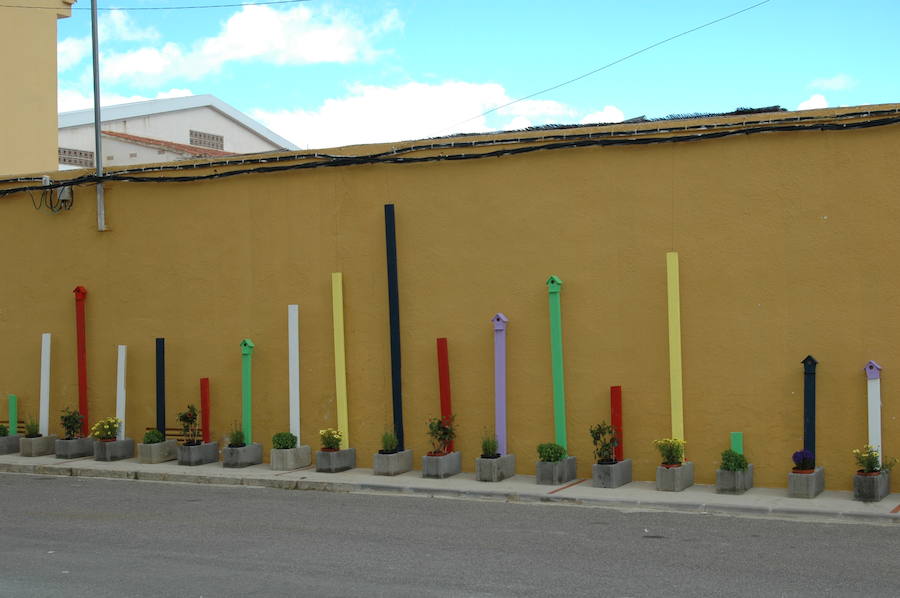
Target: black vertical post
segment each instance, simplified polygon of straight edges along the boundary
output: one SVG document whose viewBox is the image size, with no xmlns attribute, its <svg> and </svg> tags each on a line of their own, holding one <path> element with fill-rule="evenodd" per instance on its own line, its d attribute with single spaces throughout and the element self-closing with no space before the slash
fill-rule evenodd
<svg viewBox="0 0 900 598">
<path fill-rule="evenodd" d="M 389 311 L 391 361 L 392 398 L 394 431 L 398 441 L 398 450 L 404 450 L 403 416 L 402 405 L 401 356 L 400 337 L 399 296 L 398 285 L 396 233 L 394 208 L 394 204 L 385 204 L 384 209 Z"/>
<path fill-rule="evenodd" d="M 165 414 L 165 338 L 156 338 L 156 428 L 165 436 L 166 431 Z"/>
<path fill-rule="evenodd" d="M 817 360 L 809 354 L 802 362 L 804 366 L 804 449 L 811 452 L 815 456 L 816 452 L 815 425 L 816 414 L 815 409 L 815 397 L 816 393 L 815 378 Z"/>
</svg>

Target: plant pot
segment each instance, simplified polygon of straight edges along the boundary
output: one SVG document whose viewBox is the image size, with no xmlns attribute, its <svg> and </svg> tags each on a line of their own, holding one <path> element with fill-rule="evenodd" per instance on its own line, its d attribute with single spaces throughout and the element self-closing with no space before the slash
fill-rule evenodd
<svg viewBox="0 0 900 598">
<path fill-rule="evenodd" d="M 716 492 L 722 494 L 741 494 L 753 487 L 753 464 L 748 464 L 747 470 L 739 471 L 734 471 L 718 469 L 716 476 Z"/>
<path fill-rule="evenodd" d="M 94 442 L 94 459 L 97 461 L 113 461 L 131 458 L 134 456 L 135 444 L 133 439 L 127 438 L 122 440 L 102 441 L 98 441 Z"/>
<path fill-rule="evenodd" d="M 95 441 L 93 437 L 83 437 L 85 438 L 63 439 L 57 439 L 55 442 L 55 450 L 56 458 L 65 459 L 70 459 L 94 455 L 94 449 L 93 445 Z"/>
<path fill-rule="evenodd" d="M 556 462 L 548 462 L 540 461 L 536 462 L 536 483 L 540 485 L 556 485 L 565 483 L 576 478 L 576 457 L 570 456 Z"/>
<path fill-rule="evenodd" d="M 308 466 L 311 462 L 311 448 L 307 445 L 302 445 L 288 449 L 270 449 L 270 465 L 273 470 L 288 471 L 297 469 Z"/>
<path fill-rule="evenodd" d="M 373 458 L 373 471 L 375 475 L 383 475 L 394 476 L 411 470 L 413 465 L 413 451 L 409 449 L 389 454 L 376 453 Z"/>
<path fill-rule="evenodd" d="M 19 451 L 22 456 L 29 457 L 35 457 L 53 454 L 55 450 L 55 441 L 59 438 L 55 435 L 49 435 L 30 438 L 19 436 L 20 442 L 19 447 Z"/>
<path fill-rule="evenodd" d="M 441 479 L 453 476 L 461 472 L 461 454 L 458 450 L 444 455 L 426 455 L 422 457 L 422 476 L 426 478 L 436 478 Z"/>
<path fill-rule="evenodd" d="M 0 455 L 10 454 L 19 452 L 20 448 L 20 437 L 17 435 L 6 436 L 0 437 Z"/>
<path fill-rule="evenodd" d="M 177 461 L 179 465 L 196 466 L 210 463 L 214 463 L 218 461 L 218 442 L 209 442 L 196 445 L 186 445 L 182 444 L 177 446 Z"/>
<path fill-rule="evenodd" d="M 335 473 L 355 468 L 356 464 L 356 448 L 345 449 L 332 451 L 320 450 L 316 452 L 316 472 Z"/>
<path fill-rule="evenodd" d="M 230 468 L 240 468 L 262 463 L 262 445 L 259 443 L 251 443 L 241 447 L 236 447 L 226 446 L 223 450 L 223 467 Z"/>
<path fill-rule="evenodd" d="M 507 454 L 494 458 L 489 458 L 481 457 L 475 459 L 476 480 L 486 482 L 498 482 L 515 475 L 516 463 L 515 455 L 511 454 Z"/>
<path fill-rule="evenodd" d="M 890 472 L 886 471 L 882 471 L 874 475 L 855 475 L 853 484 L 854 488 L 854 500 L 866 502 L 876 502 L 881 500 L 887 496 L 890 492 Z"/>
<path fill-rule="evenodd" d="M 625 459 L 614 463 L 596 463 L 592 465 L 592 483 L 594 487 L 609 488 L 616 488 L 632 482 L 632 459 Z"/>
<path fill-rule="evenodd" d="M 694 463 L 685 461 L 680 466 L 672 466 L 666 467 L 661 465 L 656 468 L 656 489 L 659 491 L 673 491 L 677 492 L 682 491 L 694 484 Z"/>
<path fill-rule="evenodd" d="M 816 467 L 811 474 L 798 473 L 792 472 L 788 474 L 788 496 L 794 498 L 814 498 L 824 490 L 824 467 Z"/>
<path fill-rule="evenodd" d="M 149 444 L 139 443 L 138 450 L 139 462 L 143 464 L 156 464 L 177 459 L 177 449 L 178 445 L 176 439 L 169 439 L 162 442 Z"/>
</svg>

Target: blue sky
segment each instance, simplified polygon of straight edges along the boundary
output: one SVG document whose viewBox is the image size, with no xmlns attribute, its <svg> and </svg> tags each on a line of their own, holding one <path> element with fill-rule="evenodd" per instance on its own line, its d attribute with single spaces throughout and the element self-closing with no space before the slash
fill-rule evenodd
<svg viewBox="0 0 900 598">
<path fill-rule="evenodd" d="M 497 130 L 552 123 L 611 122 L 643 115 L 653 117 L 692 112 L 719 112 L 778 104 L 789 109 L 900 102 L 900 38 L 895 31 L 900 19 L 900 1 L 871 0 L 861 5 L 833 0 L 775 0 L 652 49 L 574 83 L 480 117 L 483 112 L 593 70 L 664 39 L 755 4 L 758 0 L 665 1 L 661 0 L 544 2 L 495 0 L 370 0 L 366 2 L 312 0 L 290 4 L 193 10 L 105 11 L 101 13 L 101 94 L 104 104 L 189 94 L 212 93 L 303 148 L 419 138 L 451 133 Z M 72 18 L 59 21 L 59 93 L 60 111 L 90 107 L 90 10 L 74 10 Z M 99 0 L 100 8 L 224 4 L 228 0 Z M 90 0 L 78 0 L 77 8 L 90 8 Z"/>
</svg>

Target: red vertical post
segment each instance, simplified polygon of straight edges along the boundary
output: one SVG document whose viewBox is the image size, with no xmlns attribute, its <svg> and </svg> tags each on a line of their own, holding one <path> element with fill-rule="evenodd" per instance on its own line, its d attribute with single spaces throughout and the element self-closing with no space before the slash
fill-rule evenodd
<svg viewBox="0 0 900 598">
<path fill-rule="evenodd" d="M 79 412 L 83 416 L 82 425 L 82 435 L 86 437 L 89 432 L 89 424 L 86 359 L 85 307 L 84 302 L 88 291 L 82 286 L 77 286 L 73 291 L 75 295 L 77 349 L 77 365 Z"/>
<path fill-rule="evenodd" d="M 442 419 L 449 419 L 452 415 L 448 349 L 447 338 L 438 338 L 436 342 L 439 376 L 441 415 Z M 452 452 L 454 449 L 454 444 L 452 440 L 448 448 Z"/>
<path fill-rule="evenodd" d="M 614 458 L 618 461 L 624 460 L 623 453 L 622 416 L 622 390 L 621 386 L 610 386 L 610 401 L 611 423 L 615 431 L 618 442 L 614 449 Z"/>
<path fill-rule="evenodd" d="M 202 438 L 204 443 L 207 443 L 211 441 L 210 419 L 210 401 L 209 378 L 200 378 L 201 416 Z"/>
</svg>

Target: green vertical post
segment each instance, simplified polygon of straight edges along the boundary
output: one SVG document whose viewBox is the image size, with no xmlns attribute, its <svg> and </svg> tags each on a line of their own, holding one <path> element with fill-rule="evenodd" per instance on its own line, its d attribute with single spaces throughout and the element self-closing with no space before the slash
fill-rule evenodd
<svg viewBox="0 0 900 598">
<path fill-rule="evenodd" d="M 18 435 L 18 430 L 17 396 L 9 393 L 8 398 L 9 435 Z"/>
<path fill-rule="evenodd" d="M 563 281 L 555 276 L 551 275 L 546 282 L 548 289 L 550 322 L 551 354 L 553 389 L 555 439 L 556 443 L 567 449 L 564 376 L 563 365 L 562 338 L 561 309 L 560 293 Z"/>
<path fill-rule="evenodd" d="M 731 450 L 739 454 L 743 454 L 743 432 L 730 432 L 731 446 Z"/>
<path fill-rule="evenodd" d="M 255 345 L 251 340 L 246 338 L 241 341 L 242 361 L 242 430 L 244 434 L 245 443 L 249 445 L 252 441 L 252 355 Z"/>
</svg>

